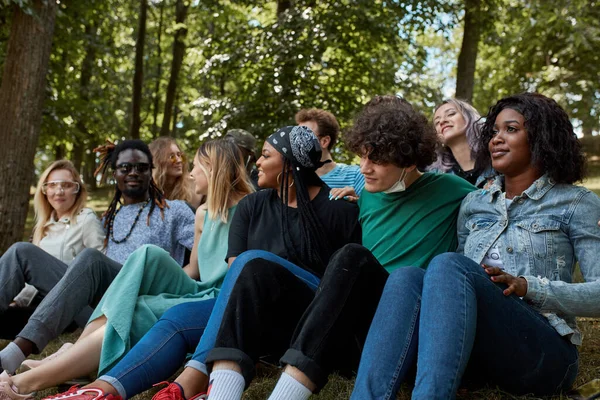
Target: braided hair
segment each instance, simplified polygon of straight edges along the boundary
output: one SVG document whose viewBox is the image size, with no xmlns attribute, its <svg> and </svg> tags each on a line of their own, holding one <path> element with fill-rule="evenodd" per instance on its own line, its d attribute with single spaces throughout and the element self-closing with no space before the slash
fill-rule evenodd
<svg viewBox="0 0 600 400">
<path fill-rule="evenodd" d="M 101 174 L 101 182 L 106 180 L 106 174 L 109 166 L 116 171 L 116 165 L 119 154 L 126 150 L 138 150 L 144 153 L 148 157 L 150 165 L 153 166 L 153 157 L 147 145 L 142 140 L 125 140 L 116 145 L 108 140 L 106 140 L 106 144 L 93 149 L 93 151 L 100 154 L 100 163 L 94 174 L 96 175 Z M 164 209 L 168 207 L 164 194 L 156 185 L 151 175 L 150 177 L 149 190 L 150 204 L 151 204 L 146 223 L 150 226 L 150 217 L 156 206 L 160 209 L 161 217 L 164 220 Z M 120 204 L 122 193 L 116 184 L 115 194 L 107 210 L 102 216 L 104 220 L 104 227 L 106 231 L 106 236 L 103 245 L 107 245 L 111 233 L 110 228 L 117 212 L 117 205 Z"/>
<path fill-rule="evenodd" d="M 281 228 L 286 250 L 291 260 L 314 274 L 320 275 L 313 271 L 324 270 L 333 251 L 329 238 L 311 202 L 308 188 L 312 186 L 323 187 L 324 183 L 314 171 L 324 164 L 320 162 L 321 150 L 318 140 L 314 134 L 309 128 L 302 126 L 282 128 L 266 140 L 282 154 L 284 162 L 279 185 L 284 206 L 281 215 Z M 295 184 L 296 191 L 297 209 L 300 221 L 301 244 L 296 244 L 290 234 L 289 199 L 288 188 Z"/>
</svg>

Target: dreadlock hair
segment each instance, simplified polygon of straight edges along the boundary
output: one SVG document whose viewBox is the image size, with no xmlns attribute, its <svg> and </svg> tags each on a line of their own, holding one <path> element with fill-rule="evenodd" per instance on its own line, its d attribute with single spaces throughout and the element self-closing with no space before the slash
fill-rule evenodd
<svg viewBox="0 0 600 400">
<path fill-rule="evenodd" d="M 508 108 L 517 111 L 524 117 L 531 156 L 531 162 L 538 167 L 541 173 L 546 174 L 557 183 L 571 184 L 584 179 L 586 168 L 586 163 L 581 144 L 577 138 L 568 115 L 560 105 L 552 99 L 537 93 L 522 93 L 501 99 L 489 110 L 479 138 L 480 143 L 478 155 L 480 163 L 490 159 L 489 149 L 488 145 L 494 134 L 496 119 L 501 111 Z"/>
<path fill-rule="evenodd" d="M 101 181 L 105 180 L 108 167 L 115 170 L 118 157 L 120 153 L 126 150 L 139 150 L 148 157 L 152 169 L 153 167 L 153 159 L 152 154 L 147 145 L 142 140 L 125 140 L 116 145 L 106 139 L 106 144 L 96 148 L 92 151 L 100 153 L 100 163 L 94 174 L 101 173 Z M 164 220 L 164 210 L 168 205 L 162 191 L 156 185 L 151 175 L 150 177 L 149 190 L 148 190 L 151 204 L 146 223 L 150 226 L 150 217 L 156 206 L 160 209 L 161 217 Z M 115 185 L 115 194 L 107 210 L 103 215 L 104 223 L 104 227 L 107 231 L 104 243 L 106 247 L 111 233 L 109 228 L 114 219 L 117 211 L 117 206 L 120 202 L 122 194 L 117 185 Z"/>
<path fill-rule="evenodd" d="M 323 187 L 324 183 L 319 177 L 314 170 L 299 166 L 282 156 L 284 162 L 280 184 L 280 191 L 284 205 L 281 216 L 281 226 L 286 250 L 294 262 L 316 275 L 314 266 L 318 266 L 317 270 L 324 270 L 333 251 L 332 247 L 325 230 L 310 200 L 308 188 L 312 186 Z M 288 190 L 294 184 L 296 188 L 297 208 L 300 220 L 301 244 L 295 244 L 290 234 L 289 223 L 289 201 Z"/>
</svg>

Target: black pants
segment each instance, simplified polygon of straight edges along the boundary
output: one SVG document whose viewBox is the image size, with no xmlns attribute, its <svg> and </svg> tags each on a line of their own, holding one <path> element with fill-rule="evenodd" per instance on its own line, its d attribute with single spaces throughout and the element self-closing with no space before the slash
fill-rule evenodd
<svg viewBox="0 0 600 400">
<path fill-rule="evenodd" d="M 247 387 L 254 376 L 256 363 L 261 356 L 281 357 L 281 363 L 291 365 L 302 371 L 317 387 L 316 393 L 326 384 L 328 375 L 334 370 L 348 372 L 356 370 L 364 342 L 388 275 L 386 271 L 365 247 L 349 243 L 332 256 L 316 293 L 292 273 L 276 263 L 262 259 L 253 259 L 245 265 L 231 293 L 214 348 L 207 356 L 208 366 L 219 360 L 235 361 L 240 365 Z"/>
</svg>

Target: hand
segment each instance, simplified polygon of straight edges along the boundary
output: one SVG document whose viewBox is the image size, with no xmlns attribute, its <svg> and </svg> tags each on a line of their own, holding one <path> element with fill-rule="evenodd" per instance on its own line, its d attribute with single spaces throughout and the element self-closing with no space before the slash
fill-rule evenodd
<svg viewBox="0 0 600 400">
<path fill-rule="evenodd" d="M 347 186 L 343 188 L 335 188 L 330 191 L 329 199 L 334 200 L 343 199 L 352 202 L 358 201 L 358 196 L 355 191 L 353 187 Z"/>
<path fill-rule="evenodd" d="M 522 297 L 526 295 L 528 287 L 527 282 L 524 278 L 520 277 L 515 277 L 505 272 L 499 267 L 493 267 L 486 265 L 482 265 L 488 275 L 490 275 L 492 281 L 496 283 L 503 283 L 509 286 L 503 291 L 504 296 L 508 296 L 514 293 L 515 294 L 520 297 Z"/>
</svg>

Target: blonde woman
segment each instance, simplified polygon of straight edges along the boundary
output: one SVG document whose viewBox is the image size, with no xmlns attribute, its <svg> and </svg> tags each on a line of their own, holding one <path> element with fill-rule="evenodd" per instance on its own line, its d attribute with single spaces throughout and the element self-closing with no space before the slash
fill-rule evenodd
<svg viewBox="0 0 600 400">
<path fill-rule="evenodd" d="M 207 202 L 197 210 L 194 237 L 195 243 L 190 262 L 184 269 L 163 250 L 155 246 L 147 245 L 132 253 L 102 299 L 77 343 L 62 354 L 32 370 L 12 377 L 10 389 L 0 387 L 0 397 L 8 392 L 10 396 L 31 392 L 52 386 L 70 379 L 99 370 L 99 376 L 115 365 L 126 352 L 141 339 L 166 310 L 177 304 L 200 301 L 212 304 L 219 291 L 228 268 L 225 259 L 227 248 L 229 227 L 239 201 L 254 190 L 247 174 L 240 149 L 231 140 L 219 139 L 202 144 L 194 160 L 194 168 L 191 174 L 197 193 L 207 195 Z M 128 366 L 125 371 L 132 372 Z"/>
<path fill-rule="evenodd" d="M 181 200 L 185 201 L 195 209 L 199 206 L 201 196 L 195 192 L 193 183 L 189 178 L 189 172 L 186 157 L 175 140 L 169 137 L 161 137 L 150 143 L 149 148 L 152 153 L 155 167 L 153 170 L 153 179 L 157 186 L 163 191 L 166 198 L 170 200 Z"/>
<path fill-rule="evenodd" d="M 0 315 L 6 312 L 16 296 L 18 305 L 28 305 L 36 295 L 44 297 L 64 275 L 68 265 L 84 248 L 94 248 L 99 250 L 103 248 L 104 231 L 93 210 L 85 207 L 87 192 L 76 169 L 70 161 L 60 160 L 51 164 L 42 174 L 39 180 L 34 197 L 35 224 L 32 243 L 16 243 L 8 249 L 0 259 Z M 37 290 L 28 289 L 18 296 L 27 283 Z M 21 327 L 10 326 L 10 330 L 18 332 Z M 2 364 L 2 369 L 13 370 Z M 3 323 L 3 331 L 9 328 Z M 0 353 L 0 364 L 2 361 L 2 353 Z"/>
</svg>

